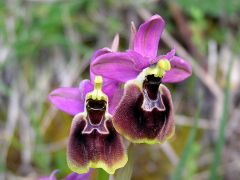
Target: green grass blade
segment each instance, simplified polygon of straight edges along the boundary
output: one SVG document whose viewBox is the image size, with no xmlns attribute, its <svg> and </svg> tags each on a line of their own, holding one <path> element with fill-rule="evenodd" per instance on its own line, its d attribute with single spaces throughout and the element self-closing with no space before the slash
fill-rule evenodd
<svg viewBox="0 0 240 180">
<path fill-rule="evenodd" d="M 172 180 L 176 180 L 181 179 L 182 174 L 184 170 L 191 151 L 192 151 L 192 145 L 194 141 L 196 134 L 200 113 L 202 101 L 202 98 L 198 98 L 200 99 L 199 102 L 198 106 L 197 111 L 195 114 L 194 120 L 194 124 L 191 130 L 190 131 L 187 142 L 185 146 L 182 154 L 178 164 L 174 173 L 172 177 Z"/>
<path fill-rule="evenodd" d="M 229 108 L 230 90 L 230 81 L 231 71 L 233 64 L 233 59 L 230 63 L 228 70 L 227 78 L 226 79 L 226 83 L 227 83 L 224 91 L 224 95 L 223 110 L 220 126 L 218 138 L 216 144 L 214 156 L 213 163 L 211 169 L 210 179 L 213 180 L 218 179 L 217 174 L 218 167 L 221 161 L 221 156 L 225 141 L 225 128 L 227 123 Z"/>
</svg>

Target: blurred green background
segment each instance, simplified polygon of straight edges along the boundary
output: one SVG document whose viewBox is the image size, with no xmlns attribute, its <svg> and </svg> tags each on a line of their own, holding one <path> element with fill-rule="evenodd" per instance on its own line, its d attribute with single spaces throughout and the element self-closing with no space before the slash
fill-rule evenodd
<svg viewBox="0 0 240 180">
<path fill-rule="evenodd" d="M 59 169 L 58 178 L 62 178 L 70 173 L 66 163 L 66 140 L 68 136 L 72 117 L 55 109 L 49 102 L 47 98 L 49 92 L 60 86 L 78 86 L 81 80 L 89 77 L 89 59 L 95 50 L 103 47 L 110 46 L 113 38 L 117 32 L 120 36 L 120 51 L 128 48 L 131 21 L 134 21 L 137 26 L 152 14 L 159 14 L 166 20 L 166 28 L 159 46 L 159 54 L 165 53 L 175 46 L 178 56 L 183 57 L 193 65 L 193 75 L 186 81 L 176 84 L 167 84 L 172 93 L 175 111 L 176 131 L 174 138 L 162 145 L 135 145 L 133 153 L 134 161 L 133 166 L 132 179 L 143 180 L 180 179 L 193 180 L 216 179 L 225 179 L 234 180 L 240 178 L 240 71 L 240 0 L 171 0 L 149 0 L 127 1 L 101 0 L 97 1 L 89 0 L 0 0 L 0 7 L 0 151 L 0 179 L 35 179 L 40 176 L 49 175 L 54 169 Z"/>
</svg>

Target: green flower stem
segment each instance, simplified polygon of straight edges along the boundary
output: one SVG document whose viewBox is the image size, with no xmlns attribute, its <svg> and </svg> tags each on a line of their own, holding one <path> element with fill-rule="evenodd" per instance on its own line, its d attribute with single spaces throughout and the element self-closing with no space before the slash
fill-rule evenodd
<svg viewBox="0 0 240 180">
<path fill-rule="evenodd" d="M 99 168 L 98 170 L 97 168 L 97 180 L 108 180 L 109 178 L 109 174 L 105 171 L 103 169 Z"/>
</svg>

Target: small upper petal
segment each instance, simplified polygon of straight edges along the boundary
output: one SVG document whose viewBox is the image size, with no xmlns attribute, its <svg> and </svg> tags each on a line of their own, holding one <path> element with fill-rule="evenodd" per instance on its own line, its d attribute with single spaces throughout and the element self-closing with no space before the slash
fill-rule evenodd
<svg viewBox="0 0 240 180">
<path fill-rule="evenodd" d="M 172 60 L 175 55 L 176 50 L 174 49 L 172 49 L 172 50 L 167 53 L 168 54 L 162 55 L 161 55 L 153 59 L 152 58 L 150 64 L 152 65 L 157 63 L 158 61 L 162 59 L 166 59 L 170 61 Z"/>
<path fill-rule="evenodd" d="M 112 52 L 112 50 L 106 47 L 107 48 L 103 48 L 96 51 L 95 52 L 92 56 L 91 59 L 91 63 L 93 63 L 97 57 L 98 57 L 105 54 Z M 95 74 L 92 72 L 91 67 L 90 65 L 90 80 L 93 81 L 94 81 L 95 77 Z"/>
<path fill-rule="evenodd" d="M 84 100 L 87 93 L 93 90 L 93 85 L 90 80 L 86 79 L 84 80 L 82 80 L 79 86 L 80 94 L 82 99 Z"/>
<path fill-rule="evenodd" d="M 102 75 L 104 77 L 115 80 L 121 82 L 125 82 L 129 80 L 129 79 L 133 79 L 138 75 L 141 70 L 138 65 L 136 56 L 133 56 L 133 53 L 123 52 L 116 52 L 112 53 L 108 53 L 97 57 L 91 65 L 91 68 L 92 72 L 98 75 Z"/>
<path fill-rule="evenodd" d="M 104 78 L 103 81 L 103 86 L 102 88 L 104 89 L 102 89 L 104 93 L 108 96 L 108 97 L 110 100 L 115 93 L 115 90 L 118 88 L 119 84 L 117 81 L 111 80 L 113 79 Z"/>
<path fill-rule="evenodd" d="M 75 115 L 78 113 L 83 111 L 84 109 L 84 100 L 81 95 L 79 88 L 71 88 L 64 87 L 56 89 L 49 94 L 49 99 L 54 106 L 60 110 L 65 112 L 71 115 Z"/>
<path fill-rule="evenodd" d="M 111 79 L 105 78 L 104 77 L 103 84 L 103 89 L 104 93 L 106 93 L 110 98 L 113 95 L 114 91 L 118 85 L 118 82 Z M 95 76 L 99 74 L 95 74 L 92 70 L 92 66 L 90 66 L 90 77 L 91 81 L 87 80 L 86 81 L 81 83 L 82 84 L 86 87 L 84 92 L 86 92 L 86 90 L 90 90 L 88 92 L 93 89 L 93 86 L 91 82 L 94 82 Z M 102 55 L 112 52 L 112 50 L 108 48 L 103 48 L 98 50 L 93 54 L 93 55 L 91 59 L 91 63 L 95 62 L 96 59 Z M 83 94 L 85 98 L 86 93 L 83 93 Z M 113 40 L 116 41 L 117 41 L 118 40 Z M 118 42 L 114 42 L 116 43 Z"/>
<path fill-rule="evenodd" d="M 155 58 L 157 54 L 158 46 L 161 34 L 162 34 L 165 24 L 165 23 L 161 16 L 157 15 L 154 15 L 147 21 L 140 26 L 136 34 L 134 42 L 134 50 L 142 55 L 146 57 L 153 58 Z"/>
<path fill-rule="evenodd" d="M 91 63 L 98 57 L 102 55 L 113 51 L 109 48 L 105 47 L 105 48 L 100 49 L 96 51 L 95 52 L 92 56 L 91 59 Z"/>
<path fill-rule="evenodd" d="M 175 56 L 170 60 L 171 66 L 171 70 L 169 71 L 167 71 L 162 80 L 163 83 L 175 83 L 180 82 L 184 80 L 190 76 L 191 76 L 192 72 L 192 70 L 191 66 L 188 62 L 177 56 Z"/>
</svg>

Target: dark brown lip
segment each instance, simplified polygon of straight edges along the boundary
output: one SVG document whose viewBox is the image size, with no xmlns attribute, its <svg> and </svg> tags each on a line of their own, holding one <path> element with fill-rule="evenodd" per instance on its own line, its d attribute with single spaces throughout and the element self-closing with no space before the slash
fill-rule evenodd
<svg viewBox="0 0 240 180">
<path fill-rule="evenodd" d="M 129 140 L 133 142 L 146 143 L 155 140 L 159 142 L 163 141 L 172 131 L 174 127 L 172 112 L 172 105 L 170 93 L 167 88 L 163 85 L 149 85 L 145 80 L 145 84 L 143 85 L 143 89 L 140 89 L 137 83 L 132 82 L 128 84 L 125 89 L 124 95 L 113 116 L 113 122 L 120 134 L 124 136 Z M 156 98 L 152 96 L 156 94 Z M 149 94 L 152 95 L 150 99 Z M 154 84 L 157 82 L 153 82 Z"/>
</svg>

